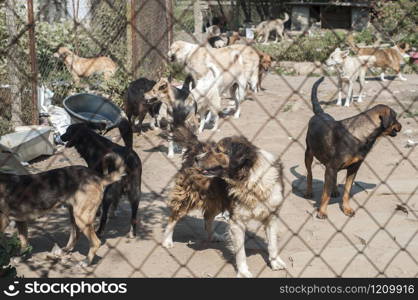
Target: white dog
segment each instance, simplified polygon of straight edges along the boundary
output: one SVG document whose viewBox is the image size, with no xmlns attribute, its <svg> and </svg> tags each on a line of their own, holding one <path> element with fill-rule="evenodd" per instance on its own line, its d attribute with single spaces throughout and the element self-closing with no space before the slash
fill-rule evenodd
<svg viewBox="0 0 418 300">
<path fill-rule="evenodd" d="M 245 96 L 246 83 L 247 85 L 245 74 L 241 71 L 243 67 L 243 60 L 239 51 L 234 51 L 230 54 L 234 56 L 234 64 L 227 70 L 221 70 L 219 66 L 209 61 L 207 65 L 210 71 L 203 77 L 197 81 L 197 86 L 190 92 L 196 102 L 198 107 L 198 113 L 200 116 L 199 134 L 203 131 L 205 123 L 210 122 L 212 114 L 216 120 L 213 129 L 213 131 L 217 130 L 217 123 L 219 118 L 219 114 L 221 110 L 221 95 L 229 89 L 231 95 L 234 99 L 235 103 L 235 110 L 234 117 L 239 119 L 240 113 L 240 104 Z"/>
<path fill-rule="evenodd" d="M 338 73 L 338 96 L 337 105 L 342 106 L 342 92 L 344 83 L 348 83 L 348 90 L 346 96 L 345 106 L 348 108 L 353 97 L 353 85 L 356 80 L 359 79 L 360 90 L 359 91 L 358 102 L 362 102 L 363 93 L 362 95 L 365 82 L 365 75 L 367 71 L 368 67 L 374 63 L 376 58 L 373 56 L 349 56 L 349 50 L 341 51 L 340 48 L 336 48 L 326 61 L 325 64 L 329 67 L 335 67 Z"/>
</svg>

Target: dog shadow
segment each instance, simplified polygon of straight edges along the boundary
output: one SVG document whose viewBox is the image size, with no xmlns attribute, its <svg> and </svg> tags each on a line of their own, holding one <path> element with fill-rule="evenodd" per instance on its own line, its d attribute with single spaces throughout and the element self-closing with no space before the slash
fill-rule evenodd
<svg viewBox="0 0 418 300">
<path fill-rule="evenodd" d="M 375 76 L 377 77 L 368 77 L 364 79 L 367 81 L 381 81 L 381 80 L 380 76 Z M 397 76 L 395 75 L 385 75 L 385 80 L 389 80 L 393 81 L 396 80 Z"/>
<path fill-rule="evenodd" d="M 300 197 L 305 198 L 306 187 L 307 177 L 297 172 L 296 169 L 300 165 L 296 165 L 290 168 L 290 172 L 297 178 L 292 181 L 292 193 Z M 314 206 L 316 208 L 318 208 L 320 204 L 322 191 L 324 182 L 320 180 L 313 178 L 312 184 L 314 196 L 314 198 L 308 200 L 315 201 Z M 367 183 L 360 181 L 354 181 L 350 194 L 352 196 L 356 194 L 376 187 L 376 184 Z M 341 203 L 344 189 L 344 184 L 339 184 L 338 187 L 340 194 L 338 197 L 331 198 L 329 204 L 337 203 Z M 323 172 L 322 177 L 323 179 L 324 174 Z"/>
<path fill-rule="evenodd" d="M 128 241 L 138 241 L 152 239 L 153 228 L 157 225 L 161 224 L 161 217 L 168 214 L 165 208 L 156 206 L 151 204 L 160 196 L 155 193 L 142 193 L 138 215 L 140 222 L 137 229 L 137 235 L 133 238 L 128 238 L 128 234 L 131 228 L 130 222 L 131 216 L 131 210 L 129 202 L 122 199 L 119 204 L 118 212 L 115 217 L 109 217 L 102 237 L 101 238 L 102 246 L 109 239 L 127 236 Z M 70 223 L 68 210 L 65 208 L 61 208 L 34 223 L 29 224 L 29 243 L 32 248 L 31 255 L 44 252 L 50 253 L 56 243 L 61 248 L 65 247 L 68 241 L 71 227 Z M 87 256 L 90 247 L 87 238 L 81 233 L 73 251 L 81 254 Z M 96 219 L 95 228 L 97 229 L 100 218 L 99 215 Z M 100 261 L 100 257 L 96 257 L 92 265 Z M 140 207 L 146 205 L 146 209 Z"/>
<path fill-rule="evenodd" d="M 187 244 L 187 246 L 195 251 L 201 251 L 209 249 L 219 250 L 221 253 L 223 258 L 229 263 L 233 264 L 236 270 L 235 259 L 235 254 L 228 230 L 229 226 L 227 222 L 222 220 L 215 220 L 213 223 L 213 228 L 214 232 L 227 237 L 226 241 L 207 241 L 207 234 L 204 228 L 204 219 L 190 216 L 186 216 L 177 224 L 175 230 L 174 229 L 173 241 Z M 253 255 L 261 255 L 266 264 L 269 264 L 267 245 L 264 239 L 253 232 L 246 230 L 245 244 L 246 256 L 249 257 Z"/>
</svg>

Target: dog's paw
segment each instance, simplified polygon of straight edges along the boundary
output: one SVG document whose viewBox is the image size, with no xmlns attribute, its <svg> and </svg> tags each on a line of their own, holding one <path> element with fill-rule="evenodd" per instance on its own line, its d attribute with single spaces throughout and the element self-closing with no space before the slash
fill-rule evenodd
<svg viewBox="0 0 418 300">
<path fill-rule="evenodd" d="M 270 259 L 270 262 L 272 270 L 276 271 L 277 270 L 282 270 L 287 268 L 286 264 L 285 263 L 281 258 L 277 257 L 273 259 Z"/>
<path fill-rule="evenodd" d="M 335 198 L 340 196 L 340 192 L 337 190 L 338 191 L 334 191 L 331 193 L 331 197 Z"/>
<path fill-rule="evenodd" d="M 87 268 L 89 265 L 90 264 L 87 258 L 85 259 L 79 263 L 79 266 L 82 268 Z"/>
<path fill-rule="evenodd" d="M 350 217 L 354 217 L 355 213 L 353 209 L 349 208 L 343 208 L 343 212 L 346 216 Z"/>
<path fill-rule="evenodd" d="M 169 249 L 174 247 L 174 244 L 172 240 L 167 240 L 169 239 L 165 240 L 164 240 L 162 244 L 163 247 Z"/>
<path fill-rule="evenodd" d="M 319 211 L 318 212 L 316 216 L 316 218 L 323 220 L 327 219 L 327 214 L 325 213 L 323 213 Z"/>
<path fill-rule="evenodd" d="M 247 269 L 242 269 L 244 270 L 238 270 L 237 277 L 238 278 L 252 278 L 253 276 L 251 272 Z"/>
</svg>

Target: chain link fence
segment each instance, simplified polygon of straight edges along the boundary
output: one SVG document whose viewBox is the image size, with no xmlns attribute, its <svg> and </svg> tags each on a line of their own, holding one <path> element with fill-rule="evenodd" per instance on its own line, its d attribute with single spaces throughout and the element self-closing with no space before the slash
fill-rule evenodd
<svg viewBox="0 0 418 300">
<path fill-rule="evenodd" d="M 280 158 L 283 168 L 283 200 L 279 210 L 271 213 L 278 216 L 278 244 L 264 237 L 265 226 L 252 221 L 246 224 L 245 247 L 246 260 L 253 277 L 418 277 L 418 151 L 417 22 L 418 8 L 412 0 L 394 1 L 210 1 L 173 0 L 123 1 L 68 0 L 34 1 L 5 0 L 0 3 L 0 136 L 0 168 L 5 174 L 0 175 L 1 255 L 11 259 L 0 271 L 0 276 L 15 274 L 26 277 L 236 277 L 237 271 L 235 253 L 239 251 L 229 230 L 235 223 L 234 214 L 219 213 L 214 220 L 214 233 L 227 239 L 221 242 L 207 240 L 204 217 L 199 210 L 191 212 L 176 224 L 173 237 L 174 248 L 163 247 L 164 231 L 171 215 L 170 202 L 182 168 L 182 150 L 174 146 L 174 157 L 168 157 L 167 127 L 153 128 L 152 112 L 146 116 L 141 131 L 133 133 L 133 150 L 142 161 L 142 180 L 138 183 L 141 189 L 136 236 L 129 235 L 137 219 L 131 215 L 135 204 L 128 192 L 123 190 L 120 203 L 112 207 L 96 256 L 90 266 L 80 265 L 94 243 L 94 233 L 85 233 L 86 223 L 77 225 L 83 233 L 72 252 L 63 251 L 69 235 L 73 236 L 72 225 L 86 209 L 70 208 L 71 219 L 64 201 L 51 210 L 32 204 L 35 209 L 47 210 L 29 223 L 29 246 L 20 250 L 16 231 L 23 228 L 22 219 L 13 214 L 13 210 L 22 211 L 28 219 L 31 213 L 24 209 L 39 192 L 56 188 L 60 182 L 38 182 L 20 188 L 19 194 L 7 194 L 16 174 L 33 174 L 67 166 L 88 165 L 75 148 L 59 144 L 68 124 L 46 137 L 43 125 L 52 125 L 55 111 L 62 111 L 64 98 L 85 93 L 104 97 L 126 112 L 130 84 L 139 78 L 154 80 L 152 86 L 162 78 L 172 77 L 171 84 L 180 88 L 189 72 L 195 75 L 200 72 L 171 62 L 168 53 L 175 40 L 206 46 L 208 56 L 194 65 L 199 67 L 208 63 L 223 67 L 222 81 L 234 76 L 234 88 L 239 81 L 234 62 L 230 65 L 210 45 L 208 27 L 216 25 L 221 29 L 215 36 L 229 48 L 234 30 L 240 37 L 235 50 L 246 65 L 245 51 L 255 51 L 258 56 L 254 71 L 261 88 L 245 86 L 245 101 L 240 102 L 241 116 L 236 118 L 223 112 L 234 109 L 235 102 L 223 93 L 217 130 L 205 130 L 198 136 L 201 141 L 217 141 L 230 136 L 244 136 L 254 145 Z M 379 137 L 359 170 L 351 191 L 351 206 L 355 212 L 355 217 L 347 217 L 340 208 L 343 197 L 335 195 L 329 202 L 327 220 L 317 219 L 317 211 L 321 206 L 325 167 L 316 159 L 313 165 L 313 199 L 305 198 L 307 183 L 305 163 L 306 137 L 309 119 L 313 116 L 310 91 L 321 75 L 326 77 L 318 89 L 319 102 L 323 109 L 338 121 L 362 113 L 379 104 L 387 105 L 395 111 L 403 129 L 394 137 Z M 364 102 L 354 101 L 349 108 L 337 105 L 339 68 L 328 68 L 326 62 L 337 47 L 350 56 L 356 55 L 356 45 L 370 49 L 386 49 L 404 43 L 409 45 L 406 58 L 368 54 Z M 267 44 L 253 35 L 259 22 L 284 18 L 285 11 L 290 19 L 283 24 L 284 38 L 275 42 L 274 32 L 267 31 Z M 125 147 L 126 143 L 123 126 L 106 126 L 108 130 L 98 130 L 107 140 Z M 28 146 L 29 156 L 38 150 L 36 143 L 47 144 L 53 153 L 24 161 L 22 152 Z M 271 245 L 275 245 L 287 268 L 274 271 L 271 264 Z M 67 60 L 75 54 L 89 66 L 83 71 L 74 71 L 76 62 Z M 198 122 L 206 118 L 205 128 L 213 127 L 213 118 L 195 113 Z M 401 60 L 403 80 L 389 68 Z M 341 171 L 335 185 L 342 193 L 345 181 Z M 149 89 L 142 80 L 136 88 L 140 96 Z M 131 180 L 132 161 L 126 165 L 128 175 L 122 182 Z M 382 69 L 376 60 L 384 60 L 385 82 L 380 77 Z M 96 194 L 87 192 L 84 201 L 92 203 Z M 67 173 L 68 183 L 84 180 Z M 93 117 L 100 116 L 103 106 L 93 110 Z M 97 57 L 102 57 L 97 68 L 104 74 L 95 74 Z M 14 129 L 20 130 L 24 135 L 10 137 Z M 99 210 L 93 226 L 98 227 L 101 209 L 96 206 Z M 7 201 L 12 198 L 19 202 L 18 208 Z M 360 131 L 371 124 L 355 124 Z M 216 83 L 214 79 L 204 91 L 211 90 Z M 147 105 L 159 99 L 143 99 Z M 354 91 L 358 91 L 358 83 L 354 81 Z M 341 78 L 348 76 L 343 69 Z M 264 62 L 269 56 L 273 62 Z"/>
</svg>

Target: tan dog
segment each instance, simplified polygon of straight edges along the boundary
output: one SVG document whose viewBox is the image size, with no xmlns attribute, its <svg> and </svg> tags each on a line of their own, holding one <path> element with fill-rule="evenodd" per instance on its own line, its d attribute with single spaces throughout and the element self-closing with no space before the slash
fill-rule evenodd
<svg viewBox="0 0 418 300">
<path fill-rule="evenodd" d="M 89 77 L 94 74 L 103 74 L 106 81 L 112 77 L 116 71 L 118 65 L 108 57 L 102 56 L 94 58 L 83 58 L 76 55 L 72 51 L 65 47 L 60 47 L 56 53 L 52 56 L 63 59 L 64 63 L 71 74 L 75 82 L 79 83 L 81 77 Z"/>
<path fill-rule="evenodd" d="M 94 230 L 94 223 L 97 210 L 102 202 L 105 187 L 120 180 L 125 173 L 123 162 L 117 155 L 108 154 L 103 157 L 103 172 L 102 176 L 94 170 L 83 166 L 71 166 L 55 169 L 40 173 L 27 175 L 20 175 L 0 174 L 0 232 L 4 232 L 10 221 L 14 220 L 17 226 L 22 249 L 28 248 L 28 222 L 33 221 L 63 205 L 68 206 L 71 227 L 69 240 L 63 251 L 68 252 L 73 251 L 81 231 L 89 241 L 90 246 L 87 258 L 82 264 L 86 265 L 91 264 L 101 243 Z M 109 173 L 109 169 L 115 170 Z"/>
<path fill-rule="evenodd" d="M 372 55 L 376 57 L 375 61 L 373 64 L 374 67 L 382 68 L 381 79 L 383 81 L 385 81 L 384 74 L 386 69 L 389 68 L 393 69 L 401 80 L 407 80 L 401 73 L 401 66 L 404 62 L 404 57 L 409 57 L 407 54 L 410 48 L 410 45 L 406 43 L 402 43 L 386 49 L 381 49 L 372 47 L 362 48 L 355 45 L 352 34 L 347 39 L 348 44 L 352 47 L 353 51 L 359 56 L 368 56 Z"/>
<path fill-rule="evenodd" d="M 284 41 L 284 23 L 288 21 L 289 20 L 289 16 L 286 12 L 285 14 L 285 18 L 283 19 L 277 19 L 268 21 L 264 21 L 259 24 L 255 29 L 256 40 L 257 39 L 261 38 L 259 37 L 264 37 L 264 42 L 262 43 L 267 43 L 269 36 L 272 31 L 276 31 L 276 37 L 274 42 L 278 43 L 278 36 L 280 36 L 282 41 L 283 39 Z"/>
</svg>

